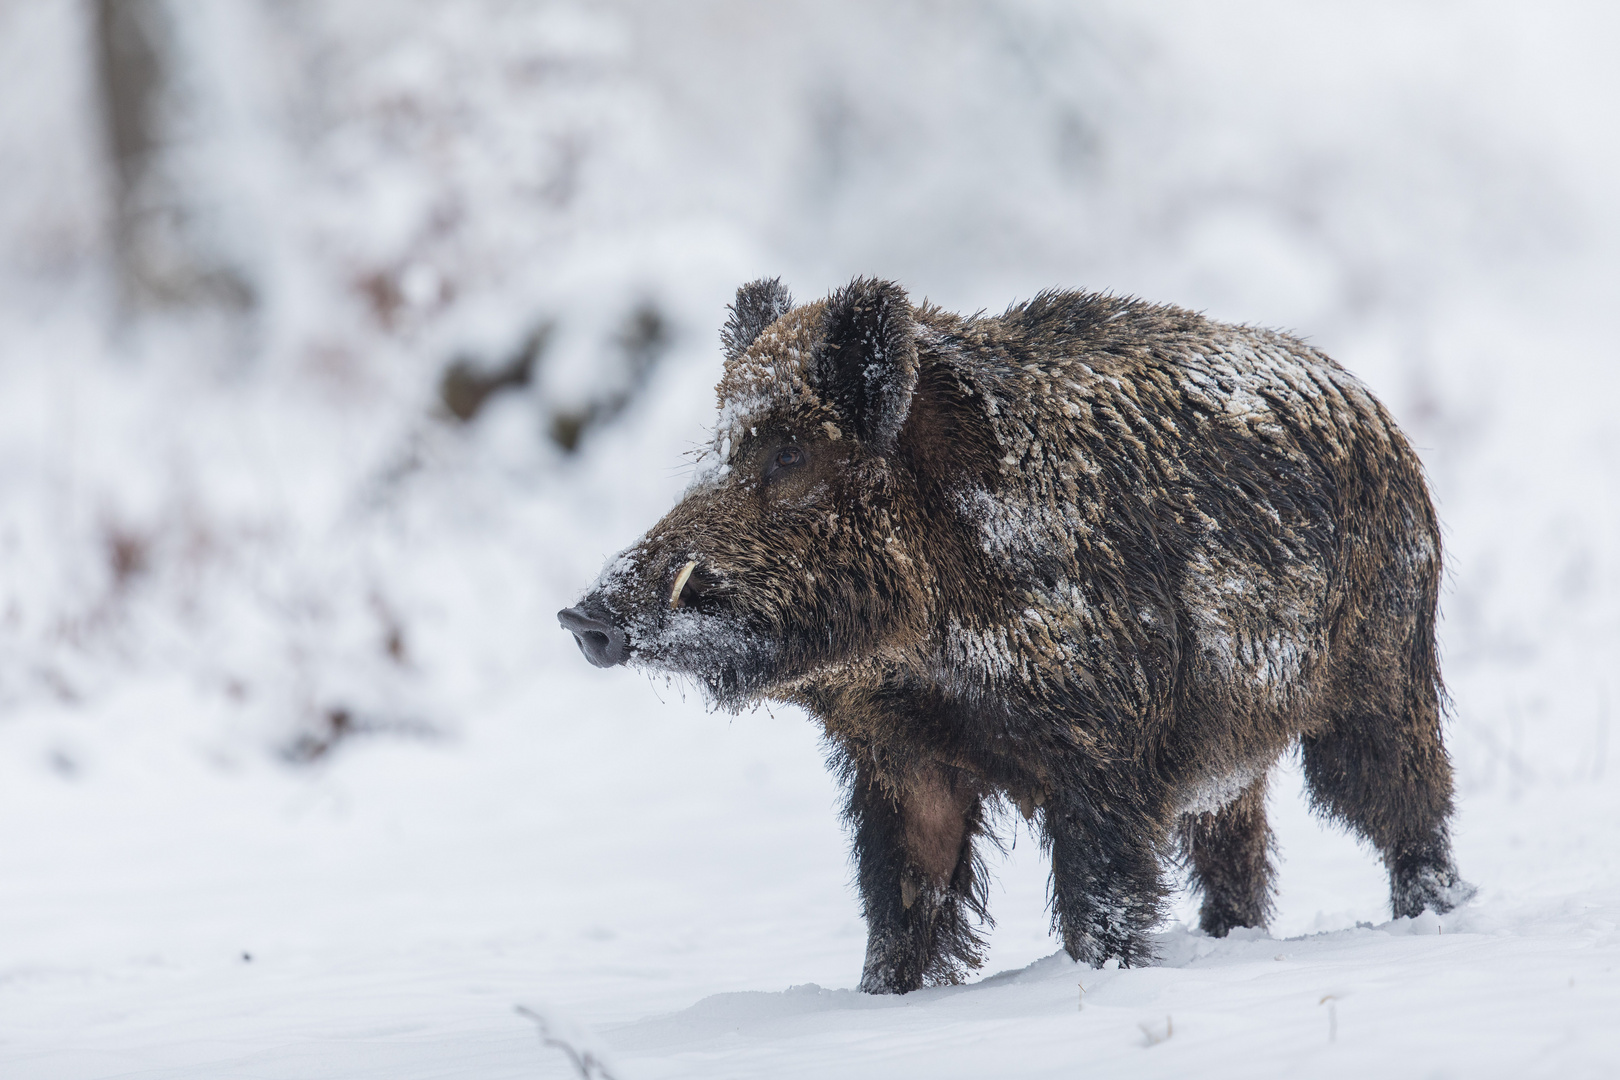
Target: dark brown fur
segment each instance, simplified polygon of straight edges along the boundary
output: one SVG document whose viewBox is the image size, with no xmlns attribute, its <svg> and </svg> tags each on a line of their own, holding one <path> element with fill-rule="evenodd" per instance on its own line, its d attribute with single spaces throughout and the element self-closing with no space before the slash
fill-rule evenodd
<svg viewBox="0 0 1620 1080">
<path fill-rule="evenodd" d="M 869 937 L 862 989 L 890 993 L 957 978 L 980 963 L 986 880 L 976 850 L 988 801 L 1003 798 L 1035 817 L 1052 858 L 1053 926 L 1077 961 L 1147 963 L 1165 892 L 1161 863 L 1179 852 L 1205 896 L 1201 924 L 1211 935 L 1266 921 L 1274 871 L 1264 811 L 1265 770 L 1298 742 L 1315 805 L 1375 844 L 1389 866 L 1395 915 L 1447 909 L 1467 894 L 1448 853 L 1451 777 L 1440 729 L 1441 690 L 1433 634 L 1440 569 L 1438 529 L 1418 460 L 1382 406 L 1330 359 L 1288 336 L 1214 323 L 1188 311 L 1093 294 L 1048 293 L 990 319 L 912 306 L 897 285 L 859 279 L 826 300 L 795 308 L 775 281 L 744 286 L 726 330 L 719 422 L 704 473 L 677 507 L 614 563 L 565 621 L 596 664 L 629 661 L 692 675 L 726 708 L 770 698 L 800 704 L 821 721 L 845 789 Z"/>
</svg>

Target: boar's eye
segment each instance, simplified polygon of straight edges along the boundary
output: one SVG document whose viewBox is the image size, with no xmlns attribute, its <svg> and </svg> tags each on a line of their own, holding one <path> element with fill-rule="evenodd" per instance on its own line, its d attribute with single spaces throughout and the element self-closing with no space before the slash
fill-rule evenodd
<svg viewBox="0 0 1620 1080">
<path fill-rule="evenodd" d="M 765 472 L 765 480 L 769 482 L 780 478 L 783 474 L 804 464 L 806 460 L 805 452 L 800 448 L 792 446 L 785 446 L 778 449 L 772 454 Z"/>
</svg>

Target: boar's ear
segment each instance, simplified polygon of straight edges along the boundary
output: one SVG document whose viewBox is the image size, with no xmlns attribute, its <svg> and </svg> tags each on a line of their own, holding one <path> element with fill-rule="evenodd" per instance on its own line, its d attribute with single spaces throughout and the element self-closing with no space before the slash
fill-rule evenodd
<svg viewBox="0 0 1620 1080">
<path fill-rule="evenodd" d="M 738 287 L 735 303 L 728 308 L 730 314 L 721 332 L 723 351 L 728 361 L 733 361 L 740 357 L 767 327 L 792 308 L 791 296 L 778 278 L 758 280 Z"/>
<path fill-rule="evenodd" d="M 890 454 L 907 415 L 919 373 L 913 316 L 905 291 L 895 283 L 858 278 L 830 296 L 813 358 L 814 379 L 825 398 L 849 419 L 858 438 L 878 454 Z"/>
</svg>

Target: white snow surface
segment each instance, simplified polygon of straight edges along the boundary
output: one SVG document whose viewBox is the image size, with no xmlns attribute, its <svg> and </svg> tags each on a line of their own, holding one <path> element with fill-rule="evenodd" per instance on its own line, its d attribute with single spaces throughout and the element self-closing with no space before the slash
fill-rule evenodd
<svg viewBox="0 0 1620 1080">
<path fill-rule="evenodd" d="M 222 0 L 196 29 L 229 136 L 187 151 L 208 167 L 262 302 L 247 326 L 119 309 L 85 3 L 0 2 L 0 775 L 0 1077 L 562 1077 L 575 1073 L 519 1005 L 619 1077 L 1604 1077 L 1620 1075 L 1620 780 L 1611 721 L 1620 701 L 1620 369 L 1611 316 L 1620 287 L 1620 83 L 1608 52 L 1620 29 L 1611 6 L 1336 3 L 914 5 L 907 3 L 294 4 Z M 1442 640 L 1457 777 L 1456 860 L 1480 893 L 1453 914 L 1390 921 L 1384 870 L 1364 847 L 1309 815 L 1291 759 L 1271 775 L 1281 892 L 1272 927 L 1213 941 L 1196 931 L 1197 898 L 1177 894 L 1153 968 L 1092 971 L 1055 952 L 1038 843 L 1010 812 L 992 866 L 990 959 L 977 982 L 884 999 L 854 993 L 866 939 L 816 729 L 795 709 L 713 714 L 691 688 L 587 665 L 554 616 L 678 496 L 713 432 L 718 326 L 737 283 L 778 273 L 799 298 L 820 296 L 859 273 L 889 277 L 958 311 L 995 310 L 1050 285 L 1109 288 L 1305 334 L 1387 403 L 1428 464 L 1447 544 Z M 548 415 L 617 380 L 625 315 L 650 302 L 669 323 L 671 346 L 640 397 L 570 457 L 543 438 Z M 465 428 L 433 415 L 436 378 L 453 355 L 495 358 L 544 321 L 556 327 L 535 385 L 497 398 Z"/>
</svg>

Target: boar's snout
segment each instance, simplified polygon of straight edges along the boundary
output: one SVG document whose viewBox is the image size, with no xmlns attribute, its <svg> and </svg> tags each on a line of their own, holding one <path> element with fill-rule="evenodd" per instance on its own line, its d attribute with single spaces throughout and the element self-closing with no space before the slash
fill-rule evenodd
<svg viewBox="0 0 1620 1080">
<path fill-rule="evenodd" d="M 559 611 L 558 618 L 561 626 L 571 632 L 585 657 L 594 666 L 605 668 L 625 664 L 630 652 L 626 635 L 623 630 L 606 621 L 587 615 L 579 606 Z"/>
</svg>

